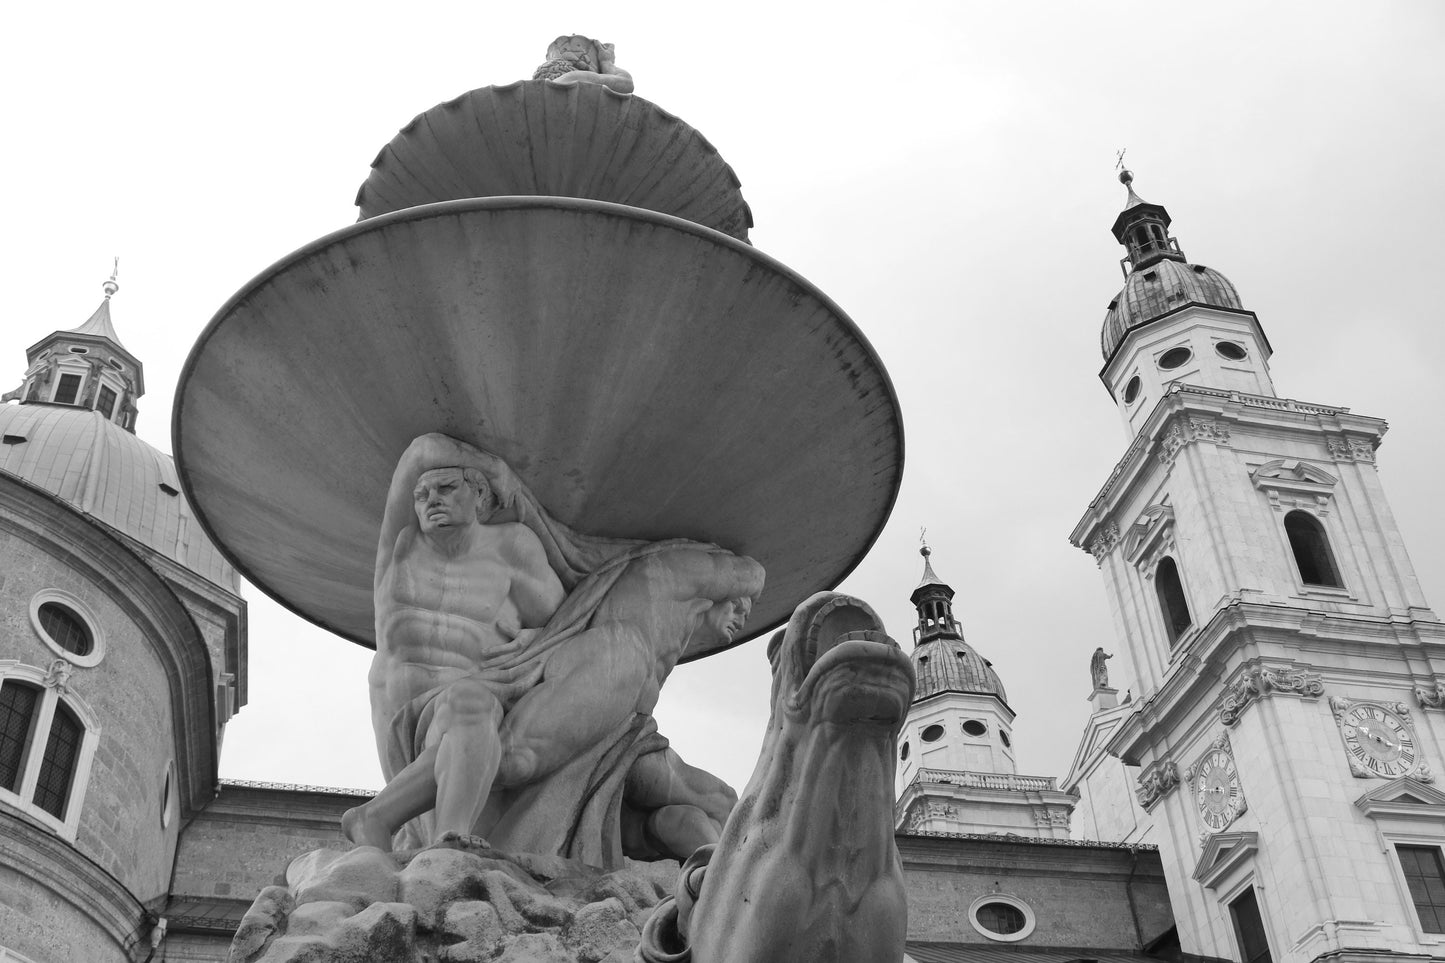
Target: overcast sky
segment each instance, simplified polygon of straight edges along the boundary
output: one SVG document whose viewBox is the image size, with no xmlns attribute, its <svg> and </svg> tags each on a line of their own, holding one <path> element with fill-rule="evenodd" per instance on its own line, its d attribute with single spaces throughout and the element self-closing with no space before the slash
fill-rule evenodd
<svg viewBox="0 0 1445 963">
<path fill-rule="evenodd" d="M 902 642 L 915 618 L 907 597 L 921 574 L 917 532 L 926 525 L 938 573 L 956 588 L 955 611 L 968 639 L 1002 674 L 1014 709 L 1021 772 L 1063 775 L 1087 715 L 1089 653 L 1116 646 L 1096 565 L 1066 538 L 1126 446 L 1117 410 L 1098 379 L 1100 321 L 1122 282 L 1110 226 L 1125 197 L 1112 166 L 1123 147 L 1142 197 L 1167 206 L 1186 256 L 1225 272 L 1274 345 L 1273 376 L 1280 395 L 1387 418 L 1392 426 L 1377 463 L 1428 599 L 1445 607 L 1445 524 L 1440 511 L 1445 186 L 1445 6 L 1431 3 L 973 4 L 790 5 L 774 2 L 720 5 L 694 15 L 677 3 L 96 5 L 31 5 L 8 15 L 0 74 L 6 137 L 0 160 L 11 193 L 0 250 L 0 372 L 7 391 L 23 374 L 24 348 L 54 329 L 78 326 L 96 306 L 114 254 L 121 257 L 115 328 L 147 368 L 138 434 L 168 452 L 170 406 L 180 368 L 197 334 L 235 289 L 292 249 L 354 221 L 353 197 L 379 147 L 416 114 L 471 88 L 529 77 L 554 35 L 578 31 L 613 43 L 643 96 L 702 130 L 735 170 L 755 216 L 754 245 L 808 277 L 847 311 L 874 344 L 897 388 L 906 428 L 907 462 L 898 505 L 876 548 L 842 588 L 870 601 Z M 226 777 L 365 787 L 379 785 L 363 681 L 370 653 L 311 627 L 250 590 L 250 702 L 229 727 L 220 771 Z M 757 641 L 674 672 L 658 720 L 683 756 L 741 787 L 751 770 L 768 710 L 765 645 Z"/>
</svg>

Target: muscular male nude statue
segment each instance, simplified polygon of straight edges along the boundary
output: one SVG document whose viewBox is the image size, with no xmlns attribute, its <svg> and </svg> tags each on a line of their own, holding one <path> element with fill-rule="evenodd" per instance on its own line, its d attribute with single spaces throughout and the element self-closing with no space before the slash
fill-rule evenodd
<svg viewBox="0 0 1445 963">
<path fill-rule="evenodd" d="M 411 739 L 418 751 L 402 771 L 386 773 L 389 782 L 373 800 L 344 814 L 343 829 L 350 840 L 389 849 L 393 833 L 408 820 L 434 808 L 437 836 L 470 834 L 490 791 L 502 754 L 500 734 L 505 707 L 536 681 L 541 667 L 509 668 L 528 628 L 544 625 L 566 595 L 536 535 L 522 523 L 481 524 L 492 513 L 491 494 L 481 471 L 459 465 L 459 445 L 445 436 L 427 435 L 415 440 L 400 460 L 389 491 L 379 539 L 374 588 L 377 650 L 369 676 L 373 724 L 382 761 L 396 757 L 392 741 Z"/>
<path fill-rule="evenodd" d="M 416 439 L 401 458 L 393 478 L 378 545 L 375 588 L 377 650 L 370 676 L 373 725 L 388 784 L 373 800 L 344 814 L 343 829 L 351 841 L 389 850 L 393 834 L 411 818 L 434 809 L 433 842 L 471 835 L 493 787 L 517 787 L 547 777 L 638 714 L 653 711 L 663 681 L 689 645 L 727 644 L 740 630 L 764 580 L 757 562 L 699 543 L 677 542 L 617 551 L 621 570 L 581 630 L 547 648 L 544 628 L 567 594 L 536 532 L 524 523 L 493 520 L 499 502 L 488 479 L 500 460 L 448 436 L 433 434 Z M 653 844 L 667 851 L 714 840 L 733 798 L 727 786 L 666 750 L 639 758 L 628 781 L 627 802 L 641 814 Z"/>
</svg>

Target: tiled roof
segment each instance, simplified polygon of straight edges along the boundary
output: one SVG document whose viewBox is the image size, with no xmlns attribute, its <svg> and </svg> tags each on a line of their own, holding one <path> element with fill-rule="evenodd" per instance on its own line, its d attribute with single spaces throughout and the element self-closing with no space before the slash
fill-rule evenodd
<svg viewBox="0 0 1445 963">
<path fill-rule="evenodd" d="M 183 494 L 172 459 L 95 411 L 67 405 L 37 404 L 0 405 L 0 427 L 6 442 L 0 445 L 0 469 L 64 500 L 83 513 L 132 538 L 229 591 L 239 592 L 239 577 L 202 530 Z"/>
</svg>

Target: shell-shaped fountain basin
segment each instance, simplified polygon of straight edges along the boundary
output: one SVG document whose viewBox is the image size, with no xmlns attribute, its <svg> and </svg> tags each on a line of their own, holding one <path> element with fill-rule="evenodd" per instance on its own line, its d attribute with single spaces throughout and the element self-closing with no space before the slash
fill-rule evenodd
<svg viewBox="0 0 1445 963">
<path fill-rule="evenodd" d="M 236 293 L 205 329 L 182 371 L 172 436 L 182 483 L 206 530 L 248 580 L 303 617 L 362 645 L 374 646 L 372 587 L 378 530 L 390 479 L 399 456 L 416 435 L 439 430 L 504 457 L 554 516 L 584 533 L 650 539 L 689 537 L 753 556 L 767 568 L 767 586 L 738 642 L 783 622 L 799 601 L 842 580 L 870 548 L 891 510 L 901 478 L 904 439 L 897 398 L 882 363 L 857 328 L 831 300 L 797 274 L 748 245 L 683 220 L 624 206 L 566 198 L 507 197 L 420 206 L 360 222 L 287 256 Z"/>
<path fill-rule="evenodd" d="M 356 197 L 360 220 L 422 204 L 475 197 L 530 195 L 578 197 L 623 204 L 681 217 L 745 241 L 753 219 L 731 168 L 700 132 L 647 100 L 597 85 L 522 80 L 508 85 L 476 89 L 418 115 L 380 151 Z"/>
</svg>

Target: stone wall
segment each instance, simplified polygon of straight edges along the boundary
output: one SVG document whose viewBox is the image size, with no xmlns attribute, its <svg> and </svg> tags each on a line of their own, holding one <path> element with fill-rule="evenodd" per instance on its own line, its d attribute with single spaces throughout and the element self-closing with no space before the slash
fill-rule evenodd
<svg viewBox="0 0 1445 963">
<path fill-rule="evenodd" d="M 899 833 L 898 844 L 903 863 L 909 911 L 908 939 L 999 947 L 1059 947 L 1137 951 L 1170 929 L 1174 923 L 1158 851 L 1152 849 L 1007 837 L 980 837 L 908 835 Z M 968 912 L 977 899 L 997 893 L 1027 905 L 1034 918 L 1034 930 L 1014 945 L 986 937 L 971 924 Z"/>
</svg>

